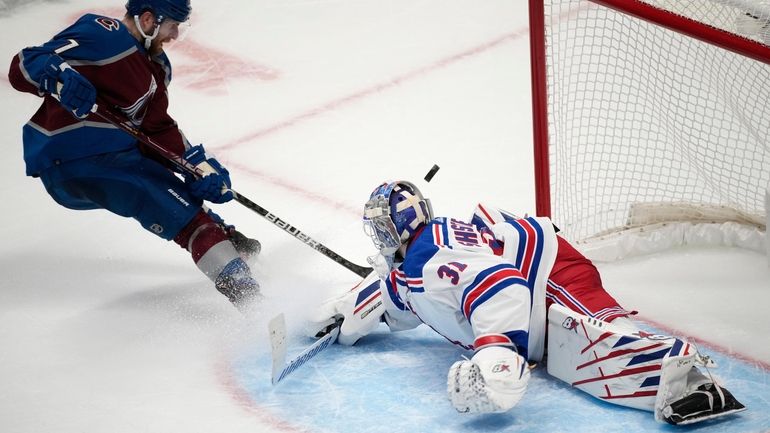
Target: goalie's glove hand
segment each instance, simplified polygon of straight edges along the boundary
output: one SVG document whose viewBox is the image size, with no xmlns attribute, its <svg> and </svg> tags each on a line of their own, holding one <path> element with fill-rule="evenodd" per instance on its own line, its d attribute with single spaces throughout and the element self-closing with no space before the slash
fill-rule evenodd
<svg viewBox="0 0 770 433">
<path fill-rule="evenodd" d="M 509 348 L 497 346 L 483 347 L 469 360 L 464 360 L 453 363 L 448 373 L 447 389 L 451 403 L 456 410 L 461 413 L 491 413 L 507 411 L 516 405 L 524 395 L 530 375 L 526 360 L 517 353 Z"/>
<path fill-rule="evenodd" d="M 188 149 L 183 156 L 185 160 L 192 164 L 202 173 L 202 177 L 196 178 L 190 175 L 185 175 L 185 180 L 189 187 L 190 193 L 199 199 L 215 203 L 224 203 L 233 199 L 233 194 L 231 190 L 231 182 L 228 170 L 223 167 L 215 158 L 207 156 L 202 145 L 199 144 Z"/>
<path fill-rule="evenodd" d="M 89 115 L 96 101 L 96 89 L 89 80 L 73 69 L 60 57 L 56 55 L 51 55 L 47 60 L 44 68 L 44 72 L 39 82 L 39 87 L 42 92 L 50 94 L 56 97 L 64 107 L 79 119 L 83 119 Z"/>
<path fill-rule="evenodd" d="M 353 345 L 361 338 L 373 332 L 379 325 L 385 312 L 379 288 L 380 281 L 376 274 L 373 272 L 351 290 L 325 301 L 310 317 L 306 329 L 306 334 L 311 337 L 319 338 L 329 332 L 331 328 L 341 321 L 340 332 L 337 342 L 344 345 Z"/>
</svg>

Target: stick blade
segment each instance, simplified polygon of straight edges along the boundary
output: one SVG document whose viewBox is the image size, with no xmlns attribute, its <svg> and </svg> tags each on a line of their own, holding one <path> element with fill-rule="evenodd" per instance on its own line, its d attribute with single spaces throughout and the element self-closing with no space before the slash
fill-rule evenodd
<svg viewBox="0 0 770 433">
<path fill-rule="evenodd" d="M 336 342 L 340 330 L 339 323 L 329 332 L 288 362 L 288 364 L 284 362 L 284 367 L 276 371 L 274 357 L 274 367 L 272 380 L 272 384 L 275 385 L 284 379 L 290 374 Z"/>
<path fill-rule="evenodd" d="M 276 379 L 286 364 L 286 355 L 287 351 L 286 346 L 286 326 L 284 314 L 280 313 L 268 322 L 269 335 L 271 346 L 272 368 L 272 382 L 274 385 L 277 381 Z"/>
</svg>

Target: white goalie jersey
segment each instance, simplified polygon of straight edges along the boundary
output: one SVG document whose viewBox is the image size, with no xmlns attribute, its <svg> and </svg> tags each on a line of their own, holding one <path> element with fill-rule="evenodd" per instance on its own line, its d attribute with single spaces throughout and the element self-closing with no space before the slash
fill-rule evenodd
<svg viewBox="0 0 770 433">
<path fill-rule="evenodd" d="M 674 424 L 687 424 L 746 410 L 732 395 L 698 369 L 710 365 L 692 344 L 683 339 L 644 332 L 626 317 L 629 313 L 605 292 L 592 264 L 556 235 L 554 226 L 548 218 L 517 218 L 509 214 L 479 205 L 470 223 L 448 218 L 436 218 L 415 230 L 402 263 L 379 270 L 380 279 L 374 272 L 348 292 L 326 303 L 313 327 L 316 332 L 343 318 L 338 343 L 350 345 L 371 332 L 384 320 L 392 331 L 410 329 L 424 323 L 454 344 L 476 352 L 472 358 L 454 362 L 447 375 L 447 391 L 454 408 L 463 413 L 501 412 L 511 409 L 523 397 L 528 378 L 527 362 L 541 362 L 545 351 L 545 335 L 548 327 L 548 373 L 597 398 L 610 403 L 652 411 L 656 419 Z M 591 307 L 558 284 L 573 284 L 578 292 L 590 289 L 594 303 Z M 562 291 L 570 295 L 572 308 L 559 302 Z M 615 317 L 606 322 L 608 308 Z M 553 301 L 546 313 L 546 299 Z"/>
<path fill-rule="evenodd" d="M 409 245 L 405 261 L 389 273 L 381 288 L 386 309 L 385 320 L 392 330 L 408 329 L 424 323 L 453 343 L 468 349 L 478 349 L 486 345 L 514 346 L 517 352 L 529 360 L 539 360 L 543 356 L 546 325 L 545 296 L 546 282 L 556 256 L 557 244 L 555 231 L 549 218 L 519 218 L 479 205 L 471 224 L 453 219 L 437 218 L 428 223 Z"/>
</svg>

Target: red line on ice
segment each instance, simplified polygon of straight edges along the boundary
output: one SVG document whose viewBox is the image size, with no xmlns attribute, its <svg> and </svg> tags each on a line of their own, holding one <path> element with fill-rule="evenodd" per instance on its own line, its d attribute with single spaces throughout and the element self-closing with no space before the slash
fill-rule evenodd
<svg viewBox="0 0 770 433">
<path fill-rule="evenodd" d="M 754 365 L 766 371 L 770 371 L 770 363 L 754 358 L 751 356 L 739 353 L 720 344 L 687 335 L 687 333 L 646 318 L 637 316 L 635 318 L 652 326 L 663 330 L 666 334 L 674 336 L 681 336 L 685 338 L 690 342 L 709 347 L 725 355 Z"/>
<path fill-rule="evenodd" d="M 231 79 L 248 78 L 263 80 L 272 80 L 277 78 L 281 75 L 276 69 L 248 61 L 218 49 L 201 44 L 189 37 L 181 41 L 171 41 L 165 48 L 172 58 L 174 81 L 182 86 L 198 90 L 210 90 L 217 87 L 226 88 L 226 82 Z M 85 13 L 92 13 L 120 19 L 125 15 L 125 8 L 96 8 L 91 10 L 82 10 L 68 17 L 68 22 L 73 22 Z M 174 59 L 176 55 L 188 58 L 191 62 L 180 62 Z"/>
<path fill-rule="evenodd" d="M 258 404 L 240 384 L 238 380 L 234 377 L 234 372 L 229 361 L 224 357 L 217 363 L 215 372 L 219 381 L 235 402 L 246 411 L 254 415 L 261 422 L 267 424 L 273 429 L 283 432 L 294 433 L 306 433 L 312 431 L 307 429 L 296 426 L 271 414 L 268 409 Z"/>
<path fill-rule="evenodd" d="M 309 109 L 301 113 L 268 127 L 247 134 L 218 147 L 218 149 L 228 149 L 253 140 L 259 139 L 331 111 L 385 91 L 407 82 L 452 65 L 464 60 L 485 52 L 504 43 L 522 38 L 528 35 L 528 28 L 522 28 L 510 33 L 506 34 L 480 45 L 439 60 L 433 63 L 392 78 L 380 83 Z"/>
<path fill-rule="evenodd" d="M 348 203 L 336 200 L 332 197 L 325 195 L 312 192 L 307 189 L 295 184 L 289 182 L 282 178 L 269 175 L 262 171 L 254 169 L 252 166 L 244 165 L 229 159 L 221 159 L 225 166 L 230 168 L 234 168 L 255 178 L 259 178 L 264 183 L 269 183 L 291 192 L 297 195 L 303 196 L 308 200 L 330 208 L 342 210 L 360 217 L 361 213 L 361 207 L 357 206 L 352 206 Z"/>
</svg>

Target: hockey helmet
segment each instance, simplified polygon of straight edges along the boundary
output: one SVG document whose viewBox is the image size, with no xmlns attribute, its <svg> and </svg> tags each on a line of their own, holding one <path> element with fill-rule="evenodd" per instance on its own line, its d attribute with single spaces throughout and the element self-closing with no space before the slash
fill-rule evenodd
<svg viewBox="0 0 770 433">
<path fill-rule="evenodd" d="M 420 191 L 413 183 L 405 181 L 397 181 L 381 184 L 372 192 L 369 199 L 365 205 L 363 218 L 365 231 L 371 238 L 378 250 L 386 257 L 394 255 L 398 248 L 409 240 L 421 225 L 425 224 L 433 218 L 432 208 L 429 199 L 424 198 Z"/>
<path fill-rule="evenodd" d="M 192 9 L 190 4 L 190 0 L 129 0 L 126 4 L 126 9 L 129 15 L 134 16 L 140 15 L 146 11 L 149 11 L 155 15 L 158 23 L 162 22 L 166 18 L 176 21 L 180 23 L 185 22 L 189 19 Z"/>
</svg>

